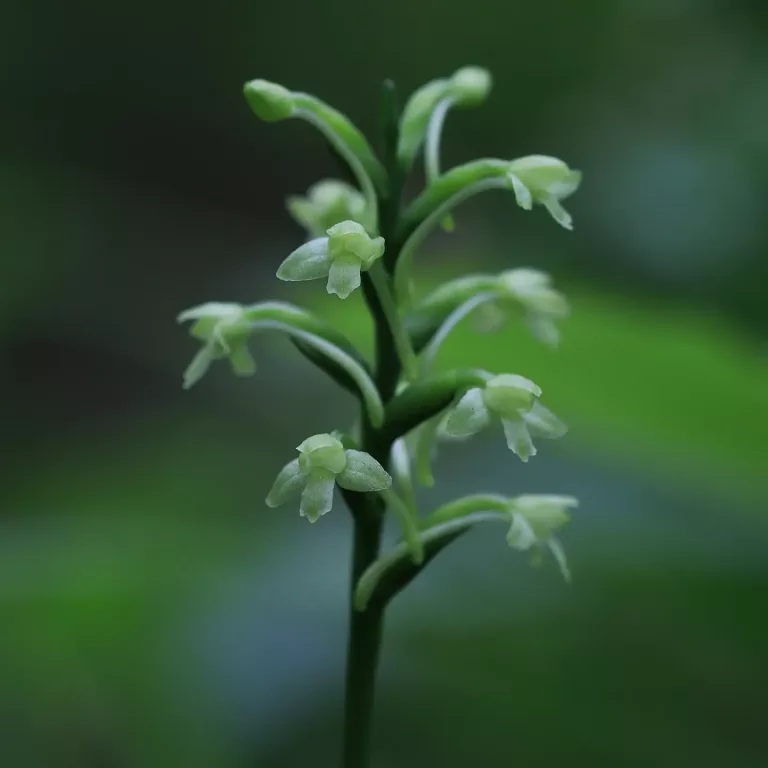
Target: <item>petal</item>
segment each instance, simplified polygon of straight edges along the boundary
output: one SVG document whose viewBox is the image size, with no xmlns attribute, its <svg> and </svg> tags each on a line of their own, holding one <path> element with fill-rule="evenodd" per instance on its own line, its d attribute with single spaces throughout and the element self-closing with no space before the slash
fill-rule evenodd
<svg viewBox="0 0 768 768">
<path fill-rule="evenodd" d="M 328 229 L 327 233 L 329 237 L 341 237 L 350 235 L 368 237 L 364 227 L 360 223 L 348 220 L 336 224 Z"/>
<path fill-rule="evenodd" d="M 524 494 L 511 500 L 512 509 L 525 516 L 535 533 L 542 538 L 547 538 L 556 530 L 565 525 L 570 520 L 571 515 L 569 510 L 578 506 L 578 500 L 570 496 L 540 494 Z"/>
<path fill-rule="evenodd" d="M 559 331 L 555 323 L 550 317 L 535 313 L 529 313 L 526 317 L 526 323 L 529 329 L 536 340 L 550 347 L 555 348 L 559 345 L 560 337 Z"/>
<path fill-rule="evenodd" d="M 555 197 L 550 195 L 543 199 L 542 202 L 556 222 L 566 229 L 571 230 L 573 229 L 572 218 Z"/>
<path fill-rule="evenodd" d="M 197 353 L 186 369 L 183 375 L 183 388 L 188 389 L 200 380 L 205 374 L 209 368 L 212 362 L 220 357 L 213 344 L 205 344 Z"/>
<path fill-rule="evenodd" d="M 198 320 L 204 318 L 227 319 L 231 319 L 236 317 L 242 313 L 243 309 L 241 305 L 229 302 L 209 302 L 186 310 L 180 313 L 177 319 L 179 323 L 191 320 Z"/>
<path fill-rule="evenodd" d="M 310 522 L 314 522 L 321 516 L 327 513 L 332 508 L 334 484 L 334 474 L 326 470 L 317 468 L 312 470 L 306 481 L 301 497 L 300 515 L 307 517 Z"/>
<path fill-rule="evenodd" d="M 531 210 L 533 205 L 532 195 L 528 188 L 515 173 L 508 174 L 508 178 L 512 186 L 516 199 L 518 205 L 525 210 Z"/>
<path fill-rule="evenodd" d="M 530 431 L 534 436 L 552 439 L 559 438 L 566 434 L 568 430 L 567 426 L 556 416 L 538 401 L 533 406 L 530 411 L 526 412 L 522 416 Z"/>
<path fill-rule="evenodd" d="M 286 281 L 301 281 L 319 279 L 328 276 L 331 264 L 328 248 L 328 237 L 320 237 L 307 242 L 291 253 L 282 263 L 277 271 L 277 278 Z"/>
<path fill-rule="evenodd" d="M 507 441 L 508 446 L 523 462 L 527 462 L 530 457 L 535 456 L 537 452 L 524 421 L 520 420 L 502 419 L 502 423 Z"/>
<path fill-rule="evenodd" d="M 242 339 L 230 345 L 229 359 L 232 370 L 237 376 L 249 376 L 254 374 L 256 370 L 256 364 L 248 348 L 246 339 Z"/>
<path fill-rule="evenodd" d="M 490 414 L 484 402 L 482 389 L 474 388 L 468 391 L 450 413 L 445 423 L 445 430 L 449 435 L 457 437 L 471 436 L 479 432 L 490 423 Z"/>
<path fill-rule="evenodd" d="M 343 471 L 337 476 L 336 481 L 341 487 L 351 491 L 362 492 L 380 491 L 389 488 L 392 484 L 392 479 L 381 464 L 367 453 L 350 449 L 346 451 L 347 463 Z"/>
<path fill-rule="evenodd" d="M 580 505 L 577 498 L 569 495 L 547 494 L 523 494 L 516 497 L 512 500 L 514 505 L 517 510 L 528 517 L 535 517 L 543 510 L 566 510 L 576 508 Z M 563 522 L 567 521 L 568 516 L 560 521 Z M 558 512 L 556 518 L 562 514 Z"/>
<path fill-rule="evenodd" d="M 372 266 L 383 254 L 385 250 L 385 243 L 384 238 L 379 236 L 370 240 L 370 244 L 365 250 L 364 254 L 357 254 L 361 261 L 363 271 L 369 270 Z"/>
<path fill-rule="evenodd" d="M 520 551 L 524 551 L 530 549 L 538 540 L 536 535 L 525 517 L 518 513 L 512 512 L 512 523 L 507 535 L 507 542 L 509 546 Z"/>
<path fill-rule="evenodd" d="M 548 192 L 559 200 L 561 200 L 573 194 L 578 188 L 582 179 L 582 175 L 580 171 L 576 170 L 570 170 L 568 174 L 562 178 L 550 184 L 548 188 Z"/>
<path fill-rule="evenodd" d="M 346 465 L 347 459 L 342 443 L 332 434 L 322 433 L 310 437 L 303 441 L 297 448 L 300 454 L 300 462 L 308 471 L 312 468 L 320 468 L 336 474 L 342 471 Z"/>
<path fill-rule="evenodd" d="M 361 265 L 359 260 L 344 258 L 333 260 L 328 277 L 327 290 L 328 294 L 336 294 L 339 298 L 344 299 L 348 297 L 361 283 L 361 274 L 360 276 Z"/>
<path fill-rule="evenodd" d="M 266 499 L 267 506 L 274 508 L 298 496 L 305 485 L 306 478 L 299 468 L 299 459 L 294 459 L 283 468 L 278 475 Z"/>
</svg>

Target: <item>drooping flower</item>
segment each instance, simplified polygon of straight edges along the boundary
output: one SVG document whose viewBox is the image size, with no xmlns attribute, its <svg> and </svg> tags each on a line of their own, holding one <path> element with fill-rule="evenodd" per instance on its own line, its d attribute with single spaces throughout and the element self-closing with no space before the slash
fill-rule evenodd
<svg viewBox="0 0 768 768">
<path fill-rule="evenodd" d="M 301 496 L 300 514 L 313 523 L 332 508 L 334 484 L 347 490 L 359 492 L 379 492 L 391 487 L 392 479 L 380 463 L 367 453 L 345 448 L 339 439 L 330 434 L 318 434 L 304 440 L 298 447 L 299 457 L 290 462 L 282 469 L 266 499 L 268 507 L 277 507 L 294 498 Z"/>
<path fill-rule="evenodd" d="M 510 500 L 511 526 L 507 535 L 507 541 L 511 547 L 521 551 L 532 551 L 534 564 L 539 564 L 543 547 L 548 548 L 557 562 L 563 576 L 569 582 L 571 578 L 570 573 L 562 546 L 553 534 L 570 520 L 569 510 L 578 506 L 578 500 L 570 496 L 529 494 L 519 496 Z"/>
<path fill-rule="evenodd" d="M 298 248 L 286 258 L 277 271 L 277 278 L 287 281 L 302 281 L 328 277 L 327 292 L 345 299 L 361 284 L 361 273 L 370 269 L 383 254 L 385 245 L 382 237 L 371 238 L 360 223 L 349 220 L 334 225 L 327 230 L 327 237 L 320 237 L 309 241 Z"/>
<path fill-rule="evenodd" d="M 541 394 L 540 388 L 530 380 L 516 374 L 503 374 L 490 379 L 483 388 L 471 388 L 461 399 L 449 414 L 444 424 L 446 435 L 454 437 L 469 437 L 489 426 L 495 416 L 501 420 L 508 446 L 524 463 L 537 452 L 531 437 L 559 438 L 566 433 L 567 427 L 537 400 Z"/>
<path fill-rule="evenodd" d="M 566 318 L 570 313 L 570 306 L 563 293 L 553 288 L 551 277 L 546 273 L 528 268 L 519 268 L 502 272 L 496 279 L 492 291 L 498 298 L 479 306 L 475 320 L 475 325 L 480 332 L 496 330 L 506 322 L 510 314 L 518 314 L 522 308 L 526 324 L 537 340 L 552 347 L 559 345 L 560 333 L 554 321 Z"/>
<path fill-rule="evenodd" d="M 294 219 L 307 230 L 310 237 L 320 237 L 326 234 L 329 228 L 341 222 L 349 220 L 362 224 L 365 220 L 366 207 L 363 195 L 351 185 L 339 180 L 327 179 L 318 182 L 309 188 L 306 196 L 293 196 L 288 198 L 287 207 Z"/>
<path fill-rule="evenodd" d="M 178 318 L 179 323 L 191 320 L 195 321 L 189 331 L 192 336 L 202 341 L 203 345 L 184 372 L 184 389 L 190 388 L 206 373 L 212 362 L 218 359 L 228 358 L 233 372 L 239 376 L 250 376 L 256 371 L 255 363 L 247 346 L 247 341 L 252 331 L 250 323 L 245 316 L 243 306 L 233 303 L 210 302 L 182 312 Z"/>
<path fill-rule="evenodd" d="M 532 155 L 510 161 L 508 171 L 508 177 L 520 207 L 530 210 L 535 202 L 544 205 L 555 220 L 566 229 L 572 229 L 572 218 L 559 202 L 575 192 L 581 182 L 581 172 L 571 169 L 562 161 L 553 157 L 538 155 Z"/>
</svg>

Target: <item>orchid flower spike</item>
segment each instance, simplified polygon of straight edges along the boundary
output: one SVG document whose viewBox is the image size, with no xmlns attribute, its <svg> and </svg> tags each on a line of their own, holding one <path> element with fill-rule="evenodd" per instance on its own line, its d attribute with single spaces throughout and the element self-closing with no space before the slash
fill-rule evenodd
<svg viewBox="0 0 768 768">
<path fill-rule="evenodd" d="M 361 272 L 368 271 L 383 254 L 385 245 L 382 237 L 370 237 L 362 225 L 354 221 L 346 220 L 327 229 L 327 237 L 319 237 L 309 241 L 298 248 L 286 258 L 277 271 L 277 278 L 286 281 L 302 281 L 328 277 L 327 288 L 328 293 L 337 295 L 344 300 L 361 284 Z"/>
<path fill-rule="evenodd" d="M 318 434 L 304 440 L 298 447 L 299 457 L 288 463 L 280 472 L 266 499 L 268 507 L 276 507 L 301 495 L 300 514 L 313 523 L 332 508 L 334 484 L 348 490 L 358 492 L 377 492 L 389 489 L 393 480 L 383 467 L 369 454 L 357 450 L 345 449 L 341 441 L 331 434 Z"/>
</svg>

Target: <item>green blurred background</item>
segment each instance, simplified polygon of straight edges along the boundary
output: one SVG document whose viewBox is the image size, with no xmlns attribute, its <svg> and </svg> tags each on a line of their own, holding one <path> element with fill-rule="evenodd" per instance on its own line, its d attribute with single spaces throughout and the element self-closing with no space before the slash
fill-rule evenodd
<svg viewBox="0 0 768 768">
<path fill-rule="evenodd" d="M 585 184 L 569 204 L 577 225 L 573 235 L 558 228 L 541 208 L 527 215 L 506 195 L 484 196 L 459 210 L 455 234 L 434 236 L 419 260 L 421 286 L 471 270 L 532 266 L 550 270 L 574 303 L 559 352 L 542 349 L 517 327 L 485 338 L 460 330 L 439 359 L 520 372 L 538 382 L 572 431 L 525 467 L 503 449 L 499 433 L 442 451 L 438 488 L 423 497 L 425 507 L 473 491 L 573 493 L 583 502 L 564 538 L 575 580 L 569 589 L 551 566 L 535 572 L 494 530 L 475 532 L 449 549 L 393 607 L 388 622 L 375 729 L 375 767 L 445 766 L 765 766 L 768 762 L 768 302 L 768 6 L 761 0 L 604 0 L 353 2 L 33 3 L 9 0 L 0 29 L 0 214 L 3 479 L 0 512 L 0 765 L 10 768 L 208 768 L 333 766 L 339 739 L 350 521 L 341 504 L 312 528 L 289 509 L 269 510 L 261 503 L 272 477 L 306 435 L 348 422 L 355 406 L 279 338 L 257 340 L 258 377 L 235 381 L 221 365 L 190 393 L 181 392 L 180 374 L 196 347 L 173 321 L 178 310 L 209 299 L 252 301 L 274 296 L 309 304 L 367 344 L 362 304 L 276 283 L 273 271 L 303 236 L 284 211 L 284 198 L 337 171 L 321 140 L 304 124 L 261 125 L 240 96 L 243 81 L 260 76 L 318 94 L 373 131 L 381 79 L 393 76 L 403 94 L 466 63 L 488 66 L 496 87 L 484 108 L 450 115 L 444 144 L 446 165 L 483 155 L 554 154 L 585 172 Z"/>
</svg>

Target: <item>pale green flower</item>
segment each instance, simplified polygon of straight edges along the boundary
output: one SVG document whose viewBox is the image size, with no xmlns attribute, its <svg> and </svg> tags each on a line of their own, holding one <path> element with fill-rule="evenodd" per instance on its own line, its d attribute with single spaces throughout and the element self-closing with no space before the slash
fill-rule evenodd
<svg viewBox="0 0 768 768">
<path fill-rule="evenodd" d="M 532 552 L 535 565 L 540 562 L 542 549 L 545 547 L 549 549 L 557 562 L 563 576 L 567 582 L 571 579 L 564 552 L 559 542 L 553 534 L 570 520 L 569 510 L 578 506 L 578 500 L 570 496 L 548 495 L 531 495 L 520 495 L 510 500 L 511 526 L 507 535 L 507 541 L 510 546 L 518 550 Z"/>
<path fill-rule="evenodd" d="M 239 376 L 248 376 L 254 374 L 256 367 L 247 345 L 247 341 L 252 331 L 250 323 L 244 315 L 244 309 L 241 305 L 233 303 L 210 302 L 182 312 L 178 318 L 179 323 L 189 320 L 195 321 L 190 330 L 190 334 L 203 342 L 203 346 L 186 369 L 184 375 L 184 388 L 190 388 L 206 373 L 212 362 L 218 359 L 228 358 L 233 372 Z"/>
<path fill-rule="evenodd" d="M 277 271 L 277 278 L 287 281 L 299 281 L 328 278 L 327 291 L 343 299 L 348 297 L 361 283 L 361 273 L 370 269 L 383 254 L 385 245 L 382 237 L 371 238 L 360 223 L 352 221 L 344 221 L 329 228 L 326 237 L 315 238 L 302 245 L 286 258 Z"/>
<path fill-rule="evenodd" d="M 534 202 L 544 205 L 555 220 L 566 229 L 572 229 L 572 218 L 559 202 L 575 192 L 581 182 L 581 172 L 571 169 L 562 161 L 553 157 L 533 155 L 514 160 L 509 163 L 508 176 L 518 203 L 522 208 L 530 210 Z"/>
<path fill-rule="evenodd" d="M 268 507 L 277 507 L 294 498 L 301 496 L 300 514 L 313 523 L 332 508 L 334 484 L 347 490 L 359 492 L 376 492 L 385 490 L 391 486 L 393 480 L 383 467 L 371 456 L 364 452 L 345 448 L 338 438 L 330 434 L 318 434 L 307 439 L 298 446 L 299 457 L 290 462 L 282 469 L 266 499 Z"/>
<path fill-rule="evenodd" d="M 558 438 L 565 434 L 567 428 L 555 415 L 538 402 L 541 392 L 540 388 L 530 380 L 514 374 L 503 374 L 490 379 L 484 388 L 471 388 L 461 399 L 449 414 L 444 424 L 444 430 L 448 436 L 465 438 L 476 434 L 491 424 L 495 416 L 501 421 L 509 448 L 524 462 L 537 453 L 531 437 Z"/>
<path fill-rule="evenodd" d="M 311 237 L 319 237 L 325 234 L 330 227 L 343 221 L 349 220 L 362 224 L 365 220 L 366 206 L 364 196 L 352 186 L 340 180 L 325 179 L 310 187 L 305 197 L 297 196 L 289 197 L 287 201 L 288 210 L 296 221 L 305 228 Z"/>
<path fill-rule="evenodd" d="M 490 331 L 495 330 L 506 322 L 510 314 L 518 314 L 522 308 L 526 324 L 537 340 L 555 348 L 559 344 L 560 336 L 555 321 L 566 318 L 570 313 L 570 306 L 563 293 L 553 288 L 551 277 L 544 272 L 527 268 L 519 268 L 502 272 L 498 277 L 493 292 L 499 297 L 480 306 L 475 324 L 479 331 Z"/>
</svg>

